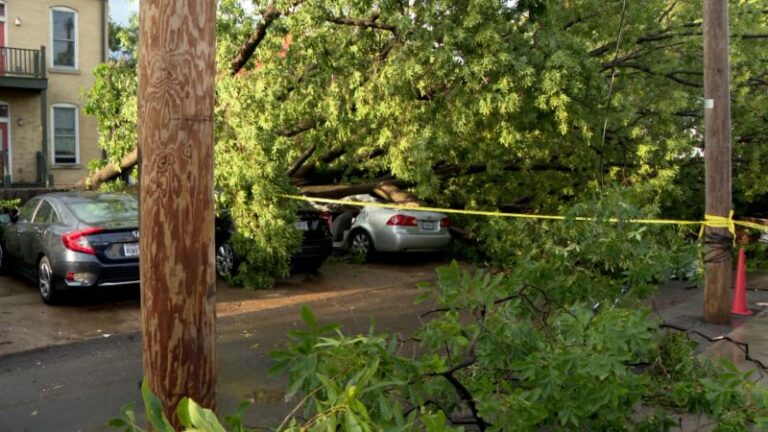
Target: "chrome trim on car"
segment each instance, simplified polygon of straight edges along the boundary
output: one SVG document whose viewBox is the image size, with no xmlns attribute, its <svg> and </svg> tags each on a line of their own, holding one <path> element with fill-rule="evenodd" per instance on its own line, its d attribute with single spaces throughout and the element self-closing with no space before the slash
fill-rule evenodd
<svg viewBox="0 0 768 432">
<path fill-rule="evenodd" d="M 99 283 L 96 285 L 105 287 L 114 286 L 134 285 L 140 283 L 140 280 L 136 280 L 134 281 L 114 282 L 105 282 Z"/>
</svg>

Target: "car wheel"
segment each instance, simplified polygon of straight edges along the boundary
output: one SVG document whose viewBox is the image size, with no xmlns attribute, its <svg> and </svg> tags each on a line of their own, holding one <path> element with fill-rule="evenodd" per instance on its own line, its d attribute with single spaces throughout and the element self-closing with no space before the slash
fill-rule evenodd
<svg viewBox="0 0 768 432">
<path fill-rule="evenodd" d="M 38 287 L 41 298 L 47 304 L 55 304 L 58 300 L 59 295 L 55 287 L 54 277 L 51 265 L 49 259 L 44 256 L 40 260 L 38 266 Z"/>
<path fill-rule="evenodd" d="M 351 250 L 365 259 L 370 258 L 375 252 L 375 250 L 372 239 L 368 233 L 362 230 L 356 230 L 350 235 L 349 242 Z"/>
<path fill-rule="evenodd" d="M 4 274 L 8 273 L 7 268 L 8 270 L 8 264 L 4 261 L 8 258 L 5 256 L 5 252 L 2 244 L 0 244 L 0 274 Z"/>
<path fill-rule="evenodd" d="M 228 278 L 233 276 L 237 267 L 237 260 L 235 256 L 234 251 L 229 243 L 226 242 L 219 245 L 216 249 L 216 271 L 219 276 L 223 278 Z"/>
</svg>

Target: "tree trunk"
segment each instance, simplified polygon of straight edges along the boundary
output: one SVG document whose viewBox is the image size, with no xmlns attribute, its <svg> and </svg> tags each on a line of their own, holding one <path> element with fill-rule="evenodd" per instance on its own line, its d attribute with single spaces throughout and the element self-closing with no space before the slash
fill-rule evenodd
<svg viewBox="0 0 768 432">
<path fill-rule="evenodd" d="M 374 188 L 373 192 L 383 198 L 394 203 L 410 207 L 418 207 L 424 204 L 409 192 L 401 190 L 395 182 L 381 182 Z"/>
<path fill-rule="evenodd" d="M 335 199 L 347 196 L 360 194 L 373 193 L 378 186 L 382 184 L 382 179 L 377 181 L 360 184 L 321 185 L 306 186 L 300 187 L 301 193 L 309 197 L 313 197 Z M 400 187 L 404 187 L 408 184 L 400 181 L 391 181 L 387 180 L 386 182 Z"/>
<path fill-rule="evenodd" d="M 144 372 L 150 388 L 158 396 L 169 419 L 179 428 L 174 409 L 184 395 L 211 409 L 216 408 L 215 303 L 213 165 L 215 46 L 215 0 L 143 0 L 140 5 L 139 112 L 138 132 L 140 171 L 140 207 L 143 357 Z"/>
</svg>

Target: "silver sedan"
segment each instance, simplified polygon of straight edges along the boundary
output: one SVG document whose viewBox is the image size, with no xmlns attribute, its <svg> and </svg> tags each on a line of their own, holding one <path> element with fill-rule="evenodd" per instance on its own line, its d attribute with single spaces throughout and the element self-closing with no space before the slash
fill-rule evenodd
<svg viewBox="0 0 768 432">
<path fill-rule="evenodd" d="M 450 243 L 449 218 L 443 213 L 426 211 L 382 208 L 373 206 L 363 206 L 357 215 L 347 212 L 338 216 L 334 224 L 334 236 L 338 246 L 344 246 L 367 257 L 376 252 L 409 252 L 438 251 L 444 249 Z"/>
</svg>

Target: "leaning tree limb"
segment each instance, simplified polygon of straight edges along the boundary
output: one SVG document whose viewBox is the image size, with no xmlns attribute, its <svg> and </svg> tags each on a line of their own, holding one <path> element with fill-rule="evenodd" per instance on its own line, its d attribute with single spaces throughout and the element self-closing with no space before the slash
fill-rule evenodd
<svg viewBox="0 0 768 432">
<path fill-rule="evenodd" d="M 337 199 L 352 195 L 371 193 L 384 181 L 400 187 L 405 187 L 409 184 L 398 180 L 377 180 L 371 182 L 359 184 L 320 185 L 304 186 L 299 188 L 302 194 L 311 197 Z"/>
<path fill-rule="evenodd" d="M 124 156 L 120 161 L 119 165 L 109 164 L 89 176 L 78 181 L 74 186 L 75 189 L 84 189 L 97 190 L 102 183 L 112 180 L 117 177 L 123 172 L 130 169 L 138 163 L 138 150 L 135 149 Z"/>
<path fill-rule="evenodd" d="M 236 75 L 245 65 L 250 59 L 257 48 L 265 37 L 269 28 L 272 24 L 282 13 L 276 7 L 273 0 L 266 8 L 262 14 L 262 17 L 250 37 L 242 46 L 238 54 L 231 64 L 231 75 Z"/>
</svg>

